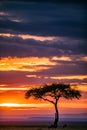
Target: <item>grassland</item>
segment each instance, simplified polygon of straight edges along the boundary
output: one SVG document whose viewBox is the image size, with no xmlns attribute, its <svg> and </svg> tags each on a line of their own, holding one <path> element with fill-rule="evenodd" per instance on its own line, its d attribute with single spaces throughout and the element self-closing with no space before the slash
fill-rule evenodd
<svg viewBox="0 0 87 130">
<path fill-rule="evenodd" d="M 54 128 L 49 128 L 46 126 L 0 126 L 0 130 L 87 130 L 87 126 L 68 126 L 64 128 L 61 126 L 57 127 L 56 129 Z"/>
</svg>

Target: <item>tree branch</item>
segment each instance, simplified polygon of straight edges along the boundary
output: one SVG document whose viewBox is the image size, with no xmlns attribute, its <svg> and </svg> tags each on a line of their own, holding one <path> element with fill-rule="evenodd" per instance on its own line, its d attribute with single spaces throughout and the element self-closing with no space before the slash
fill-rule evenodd
<svg viewBox="0 0 87 130">
<path fill-rule="evenodd" d="M 46 98 L 44 98 L 42 97 L 43 100 L 50 102 L 53 104 L 56 104 L 54 102 Z"/>
</svg>

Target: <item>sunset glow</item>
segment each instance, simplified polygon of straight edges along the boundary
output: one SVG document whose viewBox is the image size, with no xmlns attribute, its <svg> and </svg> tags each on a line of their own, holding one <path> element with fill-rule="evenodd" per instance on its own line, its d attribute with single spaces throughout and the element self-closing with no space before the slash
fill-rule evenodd
<svg viewBox="0 0 87 130">
<path fill-rule="evenodd" d="M 33 121 L 33 118 L 37 120 L 38 115 L 45 117 L 41 119 L 48 120 L 44 118 L 47 116 L 49 118 L 54 116 L 55 110 L 54 105 L 49 102 L 45 99 L 46 100 L 37 100 L 33 97 L 26 99 L 25 93 L 32 88 L 36 88 L 41 87 L 46 84 L 58 83 L 69 84 L 73 88 L 80 91 L 81 95 L 82 95 L 79 100 L 75 99 L 71 100 L 66 100 L 62 96 L 58 103 L 59 113 L 67 115 L 64 118 L 64 119 L 68 117 L 69 114 L 71 114 L 71 118 L 82 121 L 87 119 L 86 114 L 87 116 L 87 45 L 85 32 L 86 28 L 85 13 L 84 15 L 85 10 L 81 4 L 69 3 L 64 4 L 59 2 L 60 3 L 41 1 L 36 2 L 32 0 L 32 2 L 26 2 L 18 0 L 19 1 L 14 1 L 7 0 L 9 1 L 0 1 L 0 113 L 0 122 L 13 121 L 18 121 L 28 122 L 31 118 Z M 78 116 L 72 114 L 78 114 Z M 47 98 L 51 99 L 50 96 Z M 85 117 L 82 116 L 85 115 Z"/>
<path fill-rule="evenodd" d="M 4 103 L 0 104 L 1 107 L 20 107 L 20 104 L 8 103 Z"/>
<path fill-rule="evenodd" d="M 45 104 L 23 104 L 11 103 L 2 103 L 1 102 L 0 107 L 13 107 L 26 108 L 33 108 L 33 107 L 37 108 L 41 108 L 42 106 L 42 108 L 47 107 L 52 107 L 52 105 L 44 103 Z M 38 105 L 38 106 L 37 107 L 37 105 Z"/>
</svg>

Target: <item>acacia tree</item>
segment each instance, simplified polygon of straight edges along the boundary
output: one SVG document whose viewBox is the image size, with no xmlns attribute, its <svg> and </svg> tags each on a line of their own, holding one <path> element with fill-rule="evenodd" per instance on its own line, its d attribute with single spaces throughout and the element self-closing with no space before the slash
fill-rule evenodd
<svg viewBox="0 0 87 130">
<path fill-rule="evenodd" d="M 79 99 L 81 95 L 79 91 L 73 88 L 69 85 L 65 84 L 61 84 L 55 83 L 53 84 L 47 85 L 47 84 L 41 87 L 37 88 L 33 88 L 29 90 L 25 93 L 25 97 L 28 98 L 32 96 L 33 97 L 36 99 L 41 99 L 49 102 L 53 104 L 55 108 L 55 117 L 54 124 L 52 126 L 56 128 L 58 124 L 59 120 L 59 119 L 58 104 L 57 106 L 59 99 L 63 97 L 67 99 L 71 99 L 75 98 Z"/>
</svg>

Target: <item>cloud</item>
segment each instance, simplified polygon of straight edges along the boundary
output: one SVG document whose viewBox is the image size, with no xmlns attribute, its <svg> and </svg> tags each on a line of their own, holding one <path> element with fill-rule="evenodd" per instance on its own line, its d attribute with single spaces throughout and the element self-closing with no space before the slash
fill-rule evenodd
<svg viewBox="0 0 87 130">
<path fill-rule="evenodd" d="M 44 76 L 44 74 L 53 75 L 81 75 L 79 74 L 84 75 L 86 74 L 86 67 L 87 65 L 83 63 L 84 64 L 74 64 L 73 66 L 73 63 L 67 64 L 69 63 L 65 64 L 62 64 L 58 66 L 57 65 L 53 67 L 48 69 L 49 70 L 44 70 L 43 73 Z M 38 72 L 37 72 L 39 74 L 43 72 Z"/>
<path fill-rule="evenodd" d="M 8 1 L 6 2 L 0 2 L 0 57 L 0 62 L 3 58 L 9 58 L 10 55 L 12 62 L 11 64 L 11 60 L 7 65 L 6 60 L 2 63 L 0 67 L 3 68 L 2 65 L 3 63 L 4 64 L 4 68 L 7 67 L 7 70 L 3 69 L 0 71 L 0 80 L 1 84 L 6 84 L 4 83 L 11 84 L 15 83 L 24 84 L 35 84 L 51 82 L 57 81 L 57 79 L 53 79 L 50 77 L 54 77 L 68 75 L 86 75 L 87 57 L 86 59 L 87 51 L 87 46 L 84 33 L 85 35 L 86 26 L 85 28 L 86 23 L 85 18 L 85 10 L 82 4 L 77 4 L 67 3 L 68 4 L 61 3 L 57 4 L 53 3 L 48 3 L 22 2 L 18 1 L 10 2 L 12 1 Z M 26 62 L 25 59 L 28 61 L 27 57 L 30 58 L 30 62 L 32 56 L 35 62 L 35 58 L 38 58 L 37 63 L 41 63 L 41 60 L 45 62 L 43 64 L 33 65 L 33 64 L 30 66 L 29 62 Z M 73 79 L 61 79 L 61 81 L 72 82 L 81 82 L 86 82 L 86 79 L 80 80 L 82 79 L 76 79 L 71 78 Z M 25 63 L 26 64 L 20 64 L 18 63 L 22 61 L 20 60 L 16 63 L 12 60 L 16 61 L 18 57 L 19 60 L 21 58 Z M 45 61 L 50 61 L 48 65 L 48 62 Z M 53 65 L 51 64 L 56 63 Z M 31 76 L 33 75 L 34 77 Z"/>
<path fill-rule="evenodd" d="M 72 56 L 72 58 L 78 57 L 78 54 L 80 58 L 82 56 L 86 54 L 87 54 L 86 47 L 87 49 L 87 46 L 86 41 L 81 39 L 79 40 L 80 39 L 76 39 L 61 37 L 56 37 L 50 40 L 40 41 L 41 40 L 36 40 L 37 36 L 32 36 L 30 39 L 30 37 L 26 39 L 23 39 L 21 34 L 21 38 L 20 36 L 10 36 L 10 34 L 7 35 L 9 36 L 0 36 L 0 55 L 1 57 L 5 56 L 3 57 L 12 56 L 25 57 L 29 56 L 44 57 L 61 56 Z M 45 37 L 44 38 L 45 40 Z M 74 56 L 75 54 L 75 57 Z"/>
<path fill-rule="evenodd" d="M 0 84 L 4 84 L 8 85 L 3 87 L 6 88 L 10 88 L 10 87 L 14 89 L 15 88 L 20 88 L 18 89 L 29 87 L 34 87 L 40 85 L 38 86 L 48 83 L 58 82 L 69 83 L 75 84 L 79 85 L 77 84 L 82 84 L 84 86 L 87 82 L 86 73 L 84 72 L 85 74 L 77 72 L 80 71 L 80 68 L 78 71 L 76 67 L 76 70 L 74 70 L 67 72 L 69 70 L 65 71 L 64 72 L 64 68 L 62 71 L 62 67 L 61 70 L 59 70 L 60 68 L 57 68 L 57 66 L 55 70 L 55 68 L 48 70 L 44 71 L 46 70 L 44 70 L 40 72 L 26 72 L 10 71 L 6 71 L 8 72 L 4 71 L 0 72 Z M 65 69 L 67 69 L 66 66 Z M 82 76 L 82 80 L 81 78 Z M 71 78 L 68 78 L 69 77 Z"/>
<path fill-rule="evenodd" d="M 12 71 L 10 70 L 17 71 L 26 71 L 33 72 L 40 71 L 46 69 L 48 69 L 53 66 L 57 64 L 56 63 L 54 60 L 53 62 L 49 60 L 51 59 L 47 58 L 44 57 L 42 58 L 34 57 L 27 57 L 21 58 L 13 57 L 15 58 L 9 57 L 5 57 L 7 58 L 1 58 L 0 63 L 0 70 L 3 71 Z"/>
<path fill-rule="evenodd" d="M 11 2 L 1 2 L 0 9 L 3 13 L 0 20 L 0 32 L 4 32 L 2 33 L 9 32 L 15 34 L 29 34 L 43 36 L 59 36 L 76 37 L 85 37 L 86 26 L 85 17 L 85 10 L 83 6 L 83 5 L 68 3 L 70 4 L 62 4 L 44 3 L 40 3 L 16 2 L 18 1 L 14 2 L 9 1 Z M 5 17 L 5 13 L 9 15 L 7 15 Z M 74 11 L 73 9 L 74 7 Z"/>
</svg>

